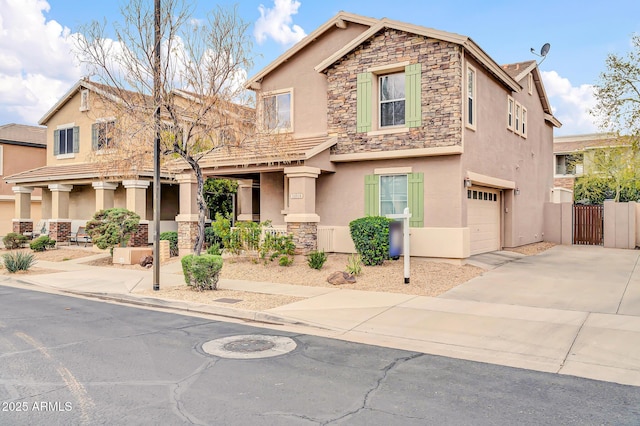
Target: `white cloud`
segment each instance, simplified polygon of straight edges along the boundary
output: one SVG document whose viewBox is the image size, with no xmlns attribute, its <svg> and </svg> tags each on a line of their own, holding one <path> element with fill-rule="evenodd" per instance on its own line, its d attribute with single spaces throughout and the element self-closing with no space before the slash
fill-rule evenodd
<svg viewBox="0 0 640 426">
<path fill-rule="evenodd" d="M 292 15 L 296 15 L 301 3 L 295 0 L 274 0 L 274 7 L 270 9 L 261 4 L 259 7 L 260 15 L 254 26 L 254 34 L 258 43 L 261 44 L 269 37 L 283 45 L 289 45 L 299 41 L 307 35 L 299 25 L 292 25 Z"/>
<path fill-rule="evenodd" d="M 558 135 L 572 135 L 594 133 L 599 131 L 594 118 L 588 111 L 595 106 L 594 87 L 591 85 L 583 84 L 576 87 L 566 78 L 561 77 L 556 71 L 543 71 L 542 76 L 546 92 L 551 103 L 554 116 L 560 120 L 563 126 L 554 133 Z"/>
<path fill-rule="evenodd" d="M 2 100 L 0 106 L 0 124 L 5 123 L 9 117 L 13 121 L 22 121 L 29 124 L 35 124 L 42 116 L 82 75 L 80 68 L 76 63 L 72 51 L 71 30 L 52 20 L 47 21 L 44 14 L 51 8 L 46 0 L 0 0 L 0 96 Z"/>
</svg>

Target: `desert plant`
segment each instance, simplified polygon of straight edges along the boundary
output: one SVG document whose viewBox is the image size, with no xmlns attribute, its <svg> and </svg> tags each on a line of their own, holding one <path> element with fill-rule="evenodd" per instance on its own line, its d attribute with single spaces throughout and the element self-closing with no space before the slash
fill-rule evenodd
<svg viewBox="0 0 640 426">
<path fill-rule="evenodd" d="M 260 245 L 259 255 L 262 259 L 271 261 L 282 256 L 294 256 L 295 246 L 292 235 L 279 235 L 267 232 L 263 240 Z"/>
<path fill-rule="evenodd" d="M 2 256 L 4 266 L 8 272 L 13 273 L 21 270 L 26 271 L 28 270 L 35 264 L 36 260 L 34 255 L 30 253 L 27 253 L 20 251 L 17 252 L 7 253 Z"/>
<path fill-rule="evenodd" d="M 219 244 L 217 243 L 215 243 L 207 248 L 206 253 L 210 255 L 214 255 L 219 256 L 222 254 L 222 251 Z"/>
<path fill-rule="evenodd" d="M 307 256 L 307 263 L 312 269 L 320 270 L 323 266 L 327 259 L 326 253 L 322 250 L 318 251 L 314 251 L 310 252 Z"/>
<path fill-rule="evenodd" d="M 178 244 L 178 233 L 175 231 L 167 231 L 160 234 L 160 240 L 165 240 L 169 241 L 170 251 L 170 256 L 174 257 L 179 255 Z"/>
<path fill-rule="evenodd" d="M 346 271 L 351 275 L 356 276 L 360 275 L 362 271 L 362 260 L 360 254 L 351 254 L 348 258 L 346 267 Z"/>
<path fill-rule="evenodd" d="M 205 243 L 207 247 L 211 247 L 215 244 L 217 244 L 222 247 L 222 241 L 221 237 L 217 234 L 216 229 L 212 226 L 210 226 L 205 228 Z"/>
<path fill-rule="evenodd" d="M 3 243 L 6 249 L 12 250 L 19 248 L 28 241 L 28 237 L 19 233 L 11 232 L 6 235 L 3 239 Z"/>
<path fill-rule="evenodd" d="M 389 256 L 389 225 L 392 221 L 392 219 L 380 216 L 370 216 L 353 220 L 349 225 L 351 236 L 356 248 L 362 259 L 363 264 L 368 266 L 377 265 L 381 265 Z"/>
<path fill-rule="evenodd" d="M 46 250 L 49 248 L 53 248 L 56 244 L 56 240 L 51 239 L 48 235 L 42 235 L 31 242 L 29 245 L 31 249 L 36 252 L 41 252 Z"/>
<path fill-rule="evenodd" d="M 203 254 L 198 256 L 193 253 L 183 257 L 181 261 L 186 284 L 190 286 L 196 291 L 211 290 L 216 290 L 220 272 L 223 265 L 223 261 L 221 256 L 216 256 L 207 254 Z"/>
<path fill-rule="evenodd" d="M 293 257 L 288 256 L 286 255 L 282 255 L 279 259 L 278 264 L 279 262 L 279 265 L 284 267 L 289 266 L 294 262 Z"/>
<path fill-rule="evenodd" d="M 140 218 L 135 212 L 122 208 L 111 208 L 113 209 L 101 210 L 95 213 L 92 220 L 86 223 L 86 231 L 90 234 L 95 245 L 101 249 L 110 249 L 111 254 L 113 254 L 113 248 L 117 246 L 126 246 L 130 238 L 138 229 Z"/>
</svg>

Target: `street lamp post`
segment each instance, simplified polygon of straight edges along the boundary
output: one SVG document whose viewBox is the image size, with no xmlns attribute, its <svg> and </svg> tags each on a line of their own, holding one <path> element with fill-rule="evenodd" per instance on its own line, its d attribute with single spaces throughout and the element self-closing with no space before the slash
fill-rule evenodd
<svg viewBox="0 0 640 426">
<path fill-rule="evenodd" d="M 154 122 L 155 135 L 154 142 L 154 160 L 153 195 L 154 241 L 153 245 L 154 249 L 153 254 L 153 290 L 157 292 L 160 288 L 160 250 L 159 244 L 160 230 L 160 198 L 161 194 L 160 181 L 160 106 L 161 102 L 160 91 L 160 62 L 161 58 L 160 53 L 160 12 L 161 0 L 155 0 L 154 5 L 154 50 L 153 73 Z"/>
</svg>

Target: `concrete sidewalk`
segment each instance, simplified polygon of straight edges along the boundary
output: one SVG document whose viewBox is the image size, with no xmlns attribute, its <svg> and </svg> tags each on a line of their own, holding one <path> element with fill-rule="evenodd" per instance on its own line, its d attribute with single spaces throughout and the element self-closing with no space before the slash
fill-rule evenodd
<svg viewBox="0 0 640 426">
<path fill-rule="evenodd" d="M 512 257 L 482 275 L 436 298 L 398 294 L 360 291 L 343 288 L 326 288 L 220 279 L 219 288 L 305 297 L 300 301 L 261 312 L 241 311 L 233 308 L 165 301 L 134 293 L 152 286 L 151 272 L 87 266 L 77 261 L 57 262 L 39 262 L 39 266 L 61 270 L 57 273 L 19 277 L 21 281 L 48 288 L 110 297 L 119 300 L 293 326 L 308 325 L 304 332 L 351 341 L 516 367 L 571 375 L 640 386 L 640 284 L 639 251 L 583 247 L 557 246 L 539 255 L 526 257 L 497 254 L 494 259 Z M 180 264 L 176 262 L 161 269 L 161 286 L 183 285 Z"/>
</svg>

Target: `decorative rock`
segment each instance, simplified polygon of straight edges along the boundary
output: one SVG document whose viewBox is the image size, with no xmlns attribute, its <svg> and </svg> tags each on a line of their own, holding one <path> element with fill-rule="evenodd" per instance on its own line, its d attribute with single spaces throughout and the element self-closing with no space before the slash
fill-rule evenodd
<svg viewBox="0 0 640 426">
<path fill-rule="evenodd" d="M 356 278 L 348 273 L 340 271 L 336 271 L 327 277 L 327 282 L 333 285 L 352 284 L 356 282 Z"/>
<path fill-rule="evenodd" d="M 151 256 L 146 256 L 141 258 L 139 263 L 140 265 L 141 266 L 149 268 L 153 265 L 153 257 Z"/>
</svg>

